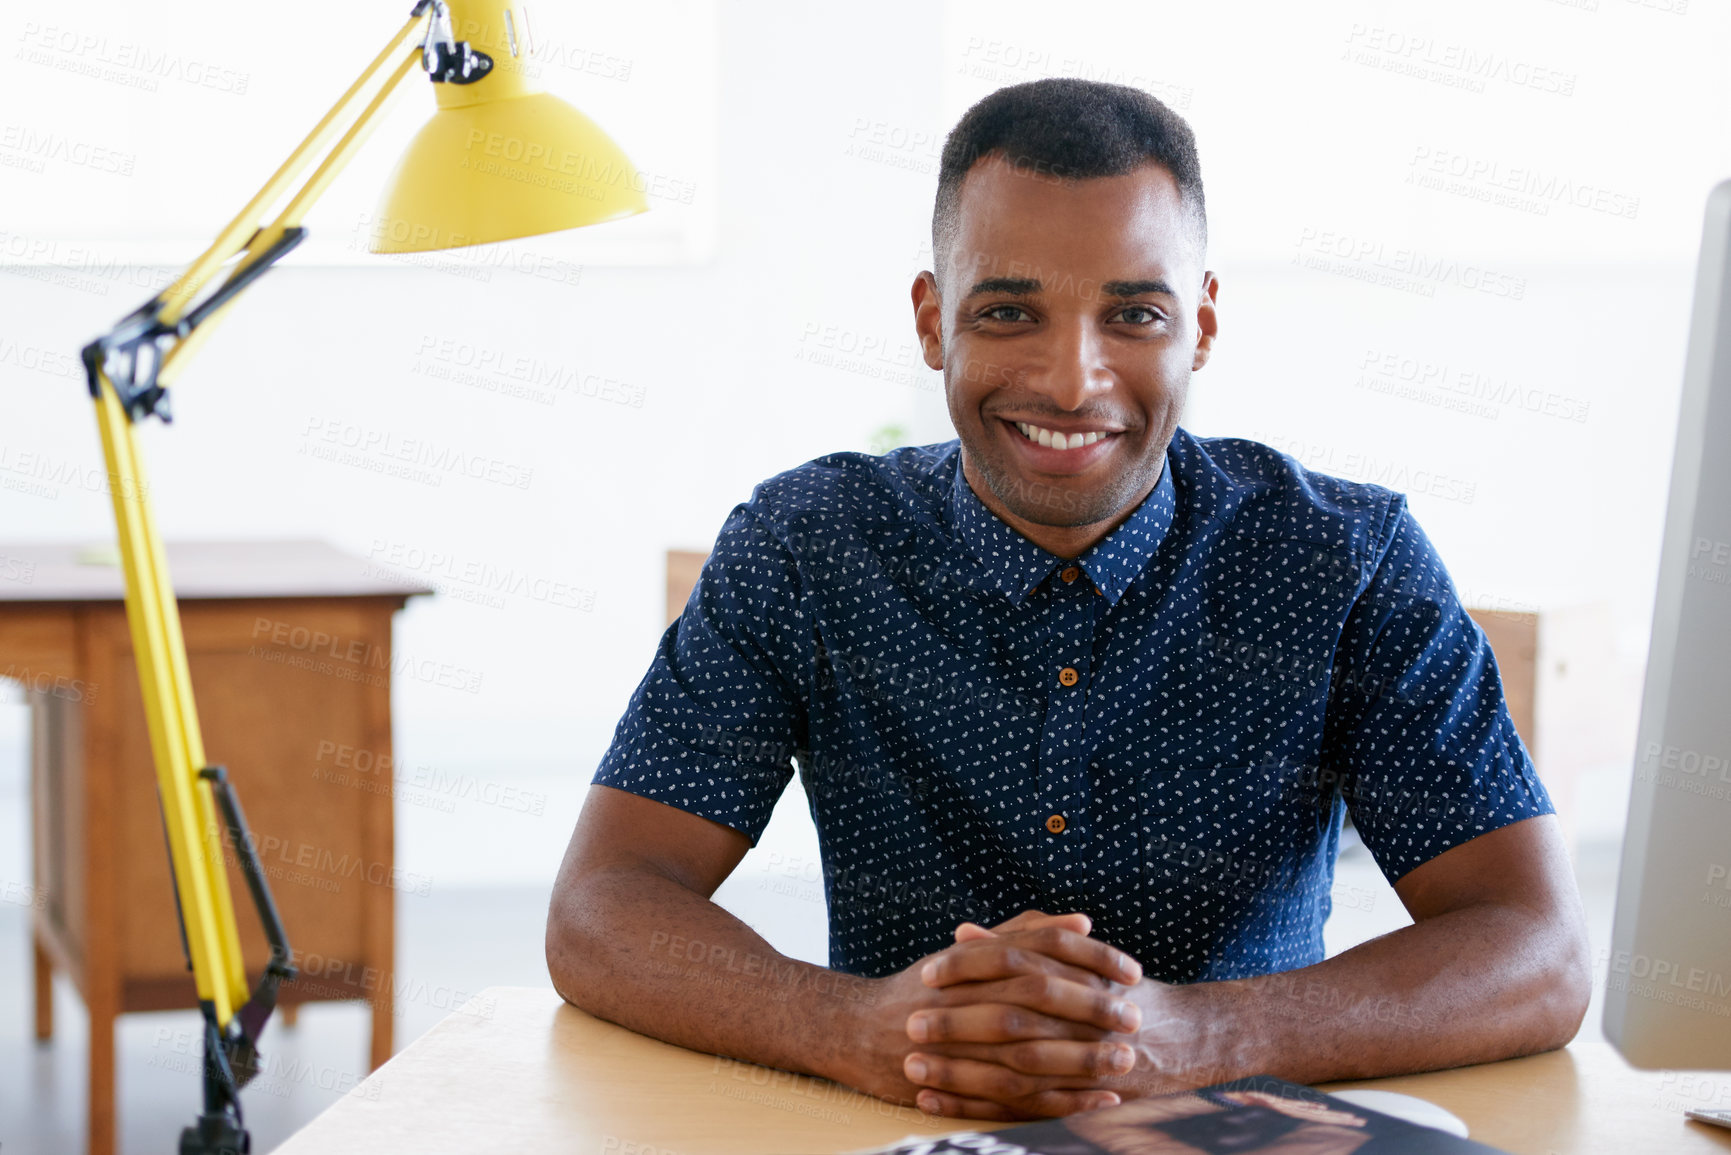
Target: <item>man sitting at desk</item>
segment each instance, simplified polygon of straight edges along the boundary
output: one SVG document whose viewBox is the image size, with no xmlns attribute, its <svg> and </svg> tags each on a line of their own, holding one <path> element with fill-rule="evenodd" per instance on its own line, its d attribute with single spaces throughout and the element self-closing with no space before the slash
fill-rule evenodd
<svg viewBox="0 0 1731 1155">
<path fill-rule="evenodd" d="M 1178 426 L 1192 373 L 1206 363 L 1218 331 L 1216 276 L 1206 270 L 1204 196 L 1192 130 L 1154 97 L 1130 88 L 1056 78 L 1002 89 L 971 108 L 946 140 L 933 219 L 934 272 L 919 273 L 911 297 L 926 364 L 942 370 L 958 443 L 824 457 L 766 481 L 727 520 L 680 620 L 667 631 L 597 773 L 557 881 L 546 936 L 551 975 L 564 998 L 593 1014 L 686 1046 L 822 1076 L 936 1113 L 989 1118 L 1053 1115 L 1265 1072 L 1305 1083 L 1441 1068 L 1557 1048 L 1575 1035 L 1591 985 L 1579 898 L 1549 800 L 1511 723 L 1490 649 L 1400 494 L 1311 472 L 1264 444 L 1194 437 Z M 788 960 L 709 898 L 763 830 L 797 760 L 822 845 L 833 970 Z M 1348 812 L 1415 923 L 1324 961 L 1323 933 L 1343 819 Z"/>
</svg>

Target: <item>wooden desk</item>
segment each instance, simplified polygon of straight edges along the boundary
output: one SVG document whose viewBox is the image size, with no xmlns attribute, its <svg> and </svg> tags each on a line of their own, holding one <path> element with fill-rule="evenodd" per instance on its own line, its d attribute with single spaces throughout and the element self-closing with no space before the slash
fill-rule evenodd
<svg viewBox="0 0 1731 1155">
<path fill-rule="evenodd" d="M 371 1060 L 381 1064 L 392 1052 L 391 974 L 394 949 L 394 895 L 404 881 L 393 868 L 390 692 L 392 615 L 411 595 L 430 591 L 319 542 L 168 546 L 207 756 L 231 770 L 298 963 L 340 961 L 280 991 L 285 1018 L 301 1001 L 366 998 L 372 1005 Z M 46 900 L 33 914 L 36 1038 L 52 1035 L 51 973 L 58 968 L 70 978 L 90 1012 L 88 1151 L 105 1155 L 113 1149 L 114 1021 L 119 1013 L 197 1006 L 179 932 L 120 570 L 71 546 L 0 546 L 0 676 L 23 683 L 32 707 L 33 883 Z M 269 955 L 240 871 L 231 863 L 229 880 L 251 983 Z"/>
<path fill-rule="evenodd" d="M 953 1120 L 941 1123 L 828 1083 L 693 1052 L 643 1037 L 570 1008 L 550 989 L 489 988 L 375 1072 L 340 1102 L 276 1149 L 275 1155 L 444 1155 L 545 1151 L 638 1155 L 750 1155 L 844 1152 L 912 1135 L 990 1128 Z M 1664 1074 L 1632 1071 L 1603 1041 L 1582 1040 L 1562 1052 L 1453 1071 L 1329 1087 L 1371 1086 L 1419 1095 L 1457 1114 L 1477 1139 L 1520 1155 L 1627 1155 L 1660 1151 L 1682 1155 L 1731 1152 L 1731 1133 L 1684 1122 Z"/>
</svg>

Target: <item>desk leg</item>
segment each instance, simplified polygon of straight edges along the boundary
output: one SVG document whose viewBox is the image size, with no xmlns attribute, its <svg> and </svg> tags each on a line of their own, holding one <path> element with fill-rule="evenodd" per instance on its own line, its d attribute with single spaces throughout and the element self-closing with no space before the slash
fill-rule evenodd
<svg viewBox="0 0 1731 1155">
<path fill-rule="evenodd" d="M 106 992 L 93 992 L 88 1002 L 89 1024 L 88 1134 L 87 1155 L 112 1155 L 115 1148 L 115 1021 L 118 1009 L 116 999 Z"/>
<path fill-rule="evenodd" d="M 53 977 L 52 963 L 40 940 L 33 933 L 34 1035 L 39 1042 L 52 1039 L 53 1027 L 52 981 Z"/>
<path fill-rule="evenodd" d="M 115 1148 L 116 1112 L 115 1063 L 116 1021 L 122 1009 L 123 980 L 120 907 L 117 892 L 122 866 L 116 804 L 119 751 L 118 693 L 106 693 L 80 711 L 83 733 L 83 787 L 79 792 L 87 848 L 84 885 L 86 917 L 81 978 L 89 1022 L 88 1109 L 88 1155 L 112 1155 Z M 108 687 L 116 682 L 114 654 L 121 647 L 113 640 L 127 630 L 119 608 L 103 613 L 101 623 L 80 622 L 80 663 L 90 684 Z"/>
<path fill-rule="evenodd" d="M 363 894 L 363 943 L 366 958 L 381 971 L 382 979 L 371 1000 L 370 1067 L 375 1070 L 391 1057 L 393 1049 L 396 969 L 395 942 L 396 885 L 371 882 Z M 369 859 L 389 867 L 394 864 L 394 801 L 390 792 L 372 793 L 363 818 L 364 840 Z M 365 695 L 364 714 L 367 744 L 383 765 L 393 765 L 389 673 Z M 384 653 L 388 670 L 391 648 L 391 611 L 372 611 L 365 635 L 376 653 Z"/>
<path fill-rule="evenodd" d="M 393 1044 L 394 1012 L 394 994 L 388 986 L 371 999 L 371 1032 L 369 1064 L 374 1071 L 391 1057 Z"/>
</svg>

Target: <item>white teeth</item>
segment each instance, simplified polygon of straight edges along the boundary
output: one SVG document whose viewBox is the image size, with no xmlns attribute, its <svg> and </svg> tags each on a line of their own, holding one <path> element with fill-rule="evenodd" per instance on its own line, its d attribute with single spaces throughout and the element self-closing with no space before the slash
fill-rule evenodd
<svg viewBox="0 0 1731 1155">
<path fill-rule="evenodd" d="M 1046 447 L 1061 449 L 1073 449 L 1093 444 L 1105 438 L 1108 433 L 1096 431 L 1085 433 L 1066 434 L 1046 429 L 1024 422 L 1017 422 L 1016 427 L 1028 439 Z"/>
</svg>

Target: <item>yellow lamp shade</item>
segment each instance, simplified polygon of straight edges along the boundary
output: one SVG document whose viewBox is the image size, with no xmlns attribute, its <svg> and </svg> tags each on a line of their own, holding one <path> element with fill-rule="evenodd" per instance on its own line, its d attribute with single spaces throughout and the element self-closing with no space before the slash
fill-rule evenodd
<svg viewBox="0 0 1731 1155">
<path fill-rule="evenodd" d="M 647 211 L 642 179 L 623 151 L 591 119 L 561 99 L 545 92 L 508 99 L 440 109 L 416 135 L 386 186 L 372 234 L 371 250 L 383 253 L 419 252 L 494 242 L 599 223 Z"/>
<path fill-rule="evenodd" d="M 433 84 L 438 110 L 416 135 L 386 185 L 372 232 L 371 251 L 385 253 L 421 252 L 495 242 L 599 223 L 647 211 L 644 180 L 620 148 L 596 123 L 566 102 L 541 90 L 530 55 L 527 18 L 515 0 L 451 0 L 449 6 L 456 35 L 492 57 L 493 67 L 471 84 Z"/>
</svg>

